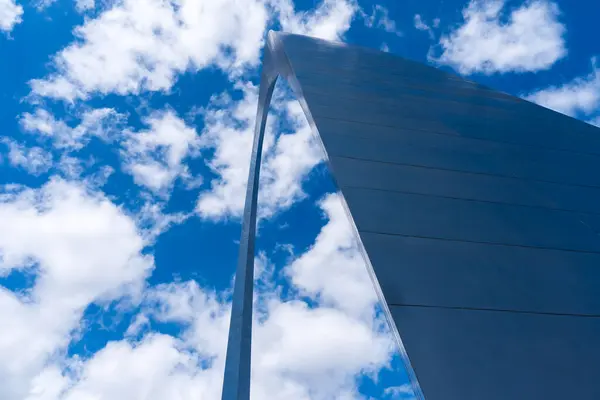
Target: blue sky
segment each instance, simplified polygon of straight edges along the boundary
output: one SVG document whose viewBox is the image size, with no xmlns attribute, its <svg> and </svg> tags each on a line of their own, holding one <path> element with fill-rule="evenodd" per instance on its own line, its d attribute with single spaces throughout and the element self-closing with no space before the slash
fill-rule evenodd
<svg viewBox="0 0 600 400">
<path fill-rule="evenodd" d="M 377 48 L 450 71 L 600 126 L 600 46 L 595 18 L 600 14 L 598 1 L 437 0 L 369 1 L 341 0 L 0 0 L 0 387 L 1 399 L 220 399 L 232 284 L 254 120 L 261 54 L 267 29 L 278 29 Z M 403 369 L 322 154 L 290 90 L 282 81 L 276 89 L 267 132 L 260 196 L 253 353 L 252 399 L 412 399 Z"/>
</svg>

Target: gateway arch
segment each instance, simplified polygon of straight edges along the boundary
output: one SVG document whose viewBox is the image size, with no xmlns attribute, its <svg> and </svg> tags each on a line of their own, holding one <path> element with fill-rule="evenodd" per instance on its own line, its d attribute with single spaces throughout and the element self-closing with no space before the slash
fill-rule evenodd
<svg viewBox="0 0 600 400">
<path fill-rule="evenodd" d="M 265 50 L 255 134 L 235 286 L 223 392 L 223 400 L 245 400 L 249 398 L 252 289 L 257 192 L 265 121 L 276 77 L 286 79 L 299 100 L 311 126 L 323 145 L 331 172 L 351 218 L 365 260 L 401 352 L 417 399 L 435 400 L 496 400 L 529 399 L 552 400 L 600 400 L 600 129 L 542 107 L 439 70 L 378 51 L 296 35 L 270 32 Z"/>
</svg>

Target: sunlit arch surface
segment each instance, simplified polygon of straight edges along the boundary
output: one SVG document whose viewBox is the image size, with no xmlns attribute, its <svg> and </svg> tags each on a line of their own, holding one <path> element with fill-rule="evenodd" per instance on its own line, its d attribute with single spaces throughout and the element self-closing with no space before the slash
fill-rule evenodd
<svg viewBox="0 0 600 400">
<path fill-rule="evenodd" d="M 360 243 L 365 260 L 404 359 L 417 398 L 431 400 L 600 399 L 600 206 L 600 129 L 533 104 L 436 69 L 381 52 L 295 35 L 269 32 L 263 65 L 255 136 L 235 288 L 223 396 L 223 400 L 249 399 L 252 289 L 257 190 L 264 125 L 275 81 L 279 75 L 286 79 L 297 96 L 313 130 L 317 132 Z"/>
</svg>

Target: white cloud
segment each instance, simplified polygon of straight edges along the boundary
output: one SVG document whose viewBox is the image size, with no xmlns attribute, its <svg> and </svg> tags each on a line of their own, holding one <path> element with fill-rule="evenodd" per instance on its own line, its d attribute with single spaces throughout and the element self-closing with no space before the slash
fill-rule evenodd
<svg viewBox="0 0 600 400">
<path fill-rule="evenodd" d="M 413 394 L 413 392 L 410 384 L 404 384 L 404 385 L 386 388 L 383 395 L 389 396 L 394 399 L 416 400 Z"/>
<path fill-rule="evenodd" d="M 54 181 L 39 192 L 28 190 L 6 195 L 0 209 L 0 217 L 21 228 L 14 235 L 0 235 L 3 267 L 19 267 L 27 256 L 37 260 L 42 271 L 27 301 L 4 289 L 0 293 L 0 312 L 8 317 L 9 329 L 0 333 L 0 380 L 0 396 L 7 399 L 64 400 L 103 398 L 123 398 L 145 400 L 206 398 L 218 400 L 221 389 L 231 304 L 225 295 L 203 289 L 193 282 L 163 284 L 146 291 L 143 312 L 133 321 L 125 339 L 111 342 L 88 358 L 67 355 L 63 352 L 71 339 L 70 332 L 78 327 L 82 308 L 90 302 L 120 297 L 139 286 L 152 266 L 152 259 L 140 253 L 144 243 L 131 220 L 103 197 L 86 193 L 84 188 L 62 181 Z M 380 369 L 388 366 L 394 351 L 391 338 L 372 311 L 364 313 L 363 307 L 375 307 L 373 287 L 368 294 L 366 269 L 358 263 L 359 256 L 349 234 L 338 196 L 330 194 L 320 204 L 330 220 L 309 250 L 288 266 L 288 271 L 303 270 L 309 259 L 320 266 L 303 271 L 303 275 L 335 276 L 361 293 L 328 292 L 321 287 L 302 290 L 302 296 L 323 300 L 324 292 L 330 300 L 313 309 L 299 299 L 282 300 L 274 285 L 257 285 L 265 305 L 255 314 L 253 349 L 252 394 L 254 399 L 338 400 L 363 399 L 358 390 L 358 377 L 364 374 L 375 377 Z M 163 323 L 177 323 L 183 332 L 176 336 L 149 331 L 151 320 Z M 272 270 L 266 268 L 260 278 L 273 282 Z M 351 298 L 363 296 L 366 304 Z"/>
<path fill-rule="evenodd" d="M 374 27 L 381 28 L 387 32 L 396 34 L 398 36 L 402 36 L 403 34 L 397 27 L 395 21 L 389 17 L 389 11 L 387 8 L 380 5 L 375 5 L 371 14 L 370 15 L 366 13 L 361 8 L 360 12 L 366 26 L 371 28 Z"/>
<path fill-rule="evenodd" d="M 172 110 L 166 110 L 159 112 L 154 112 L 143 121 L 150 129 L 138 132 L 126 131 L 124 135 L 125 139 L 123 146 L 122 155 L 126 170 L 132 174 L 136 183 L 146 187 L 158 194 L 167 195 L 167 190 L 171 188 L 176 178 L 180 177 L 188 181 L 192 180 L 190 173 L 184 162 L 185 158 L 196 153 L 200 146 L 199 138 L 194 128 L 188 127 Z"/>
<path fill-rule="evenodd" d="M 205 128 L 201 137 L 204 147 L 215 149 L 214 156 L 207 164 L 219 177 L 212 181 L 210 190 L 201 194 L 198 203 L 198 211 L 205 218 L 237 217 L 241 215 L 244 203 L 257 103 L 257 88 L 248 83 L 236 85 L 243 93 L 243 99 L 234 103 L 227 96 L 214 98 L 205 115 Z M 259 198 L 259 214 L 266 217 L 290 206 L 305 195 L 302 189 L 302 181 L 312 168 L 321 161 L 322 155 L 315 138 L 301 110 L 297 101 L 285 100 L 276 94 L 273 103 L 273 108 L 282 112 L 281 121 L 274 112 L 269 116 L 265 139 L 261 172 L 261 188 Z M 286 122 L 294 132 L 275 136 L 273 131 L 279 122 Z"/>
<path fill-rule="evenodd" d="M 57 54 L 53 60 L 54 72 L 42 79 L 35 79 L 30 82 L 33 95 L 65 100 L 71 102 L 98 94 L 138 94 L 144 91 L 168 91 L 173 85 L 179 73 L 198 70 L 215 65 L 232 75 L 239 75 L 245 68 L 257 66 L 269 19 L 278 19 L 284 30 L 330 39 L 339 39 L 348 28 L 356 7 L 353 0 L 326 0 L 312 12 L 295 13 L 292 0 L 216 0 L 208 2 L 201 0 L 122 0 L 75 29 L 76 40 Z"/>
<path fill-rule="evenodd" d="M 82 12 L 94 9 L 95 5 L 95 0 L 75 0 L 75 4 L 77 11 Z"/>
<path fill-rule="evenodd" d="M 506 0 L 472 0 L 463 11 L 464 23 L 448 34 L 442 36 L 439 43 L 441 53 L 438 58 L 430 54 L 430 59 L 442 64 L 450 65 L 462 74 L 479 73 L 491 74 L 496 72 L 503 73 L 511 71 L 520 72 L 544 70 L 549 68 L 557 61 L 566 56 L 567 52 L 563 36 L 567 30 L 559 20 L 559 10 L 557 5 L 547 0 L 538 0 L 530 1 L 511 11 L 505 23 L 503 12 Z"/>
<path fill-rule="evenodd" d="M 435 34 L 433 30 L 433 29 L 439 27 L 440 20 L 439 18 L 435 18 L 431 26 L 425 23 L 422 19 L 421 15 L 419 14 L 415 14 L 414 19 L 414 25 L 417 30 L 425 31 L 428 32 L 430 38 L 434 40 Z"/>
<path fill-rule="evenodd" d="M 145 243 L 133 220 L 104 197 L 79 184 L 53 179 L 40 189 L 6 188 L 0 198 L 0 218 L 3 222 L 0 231 L 0 274 L 28 272 L 36 276 L 33 286 L 24 292 L 17 293 L 0 287 L 0 314 L 5 318 L 0 340 L 0 398 L 21 399 L 26 397 L 32 380 L 48 360 L 64 352 L 73 332 L 78 330 L 83 311 L 89 303 L 107 301 L 129 295 L 138 296 L 148 274 L 153 267 L 153 258 L 141 254 Z"/>
<path fill-rule="evenodd" d="M 144 400 L 210 398 L 204 390 L 209 384 L 208 379 L 218 378 L 213 370 L 207 372 L 197 369 L 197 356 L 187 350 L 186 346 L 177 339 L 169 335 L 149 334 L 139 342 L 116 341 L 110 343 L 86 362 L 81 364 L 78 369 L 75 384 L 60 397 L 63 400 L 94 399 L 94 398 Z"/>
<path fill-rule="evenodd" d="M 269 317 L 255 329 L 253 376 L 256 383 L 252 389 L 257 399 L 270 399 L 273 393 L 278 393 L 281 400 L 286 398 L 319 400 L 334 399 L 356 399 L 361 397 L 357 392 L 356 377 L 362 373 L 375 372 L 388 364 L 392 351 L 392 342 L 387 334 L 379 333 L 369 324 L 354 318 L 337 309 L 325 307 L 311 309 L 304 302 L 296 301 L 274 302 L 269 309 Z"/>
<path fill-rule="evenodd" d="M 427 31 L 431 29 L 428 25 L 423 22 L 420 15 L 418 14 L 417 13 L 414 17 L 414 24 L 416 29 L 421 30 Z"/>
<path fill-rule="evenodd" d="M 600 113 L 600 70 L 597 66 L 594 58 L 592 64 L 593 70 L 589 75 L 577 78 L 560 86 L 553 86 L 522 96 L 526 99 L 565 114 L 572 116 L 579 116 L 589 117 L 596 113 Z"/>
<path fill-rule="evenodd" d="M 374 291 L 349 233 L 339 198 L 331 194 L 320 203 L 330 219 L 311 248 L 295 262 L 288 266 L 288 270 L 303 270 L 310 259 L 316 265 L 309 271 L 302 271 L 306 275 L 313 275 L 312 279 L 338 277 L 351 286 L 347 292 L 329 292 L 328 296 L 336 301 L 323 302 L 318 308 L 310 308 L 305 302 L 294 299 L 282 300 L 274 283 L 273 270 L 264 266 L 265 260 L 260 261 L 259 281 L 254 302 L 264 302 L 264 307 L 256 307 L 253 338 L 252 399 L 291 399 L 298 400 L 363 399 L 357 388 L 357 377 L 363 374 L 374 374 L 389 364 L 393 351 L 391 336 L 381 327 L 381 321 L 373 318 L 375 303 Z M 165 323 L 177 323 L 185 329 L 178 339 L 149 332 L 139 340 L 133 339 L 110 344 L 79 367 L 64 398 L 114 397 L 121 393 L 132 399 L 193 398 L 200 393 L 207 399 L 218 399 L 221 389 L 231 305 L 224 296 L 200 287 L 194 281 L 159 285 L 148 292 L 145 311 L 132 325 L 129 335 L 137 336 L 148 328 L 148 321 L 155 320 Z M 301 295 L 317 300 L 323 296 L 323 289 L 301 291 Z M 125 366 L 123 374 L 114 374 L 115 366 Z M 159 366 L 154 360 L 164 358 L 165 362 Z M 365 314 L 363 307 L 371 308 Z M 352 287 L 359 292 L 351 293 Z"/>
<path fill-rule="evenodd" d="M 313 10 L 305 12 L 296 12 L 294 9 L 294 4 L 292 0 L 271 0 L 270 3 L 275 10 L 283 31 L 311 36 L 329 40 L 341 40 L 344 33 L 349 29 L 351 20 L 358 9 L 354 0 L 324 0 Z"/>
<path fill-rule="evenodd" d="M 13 167 L 22 168 L 32 175 L 39 175 L 48 171 L 52 166 L 52 154 L 41 148 L 36 146 L 32 147 L 27 147 L 10 139 L 4 139 L 3 142 L 9 147 L 8 160 Z"/>
<path fill-rule="evenodd" d="M 179 73 L 189 70 L 195 71 L 214 64 L 227 68 L 240 68 L 257 65 L 268 15 L 265 5 L 260 0 L 224 0 L 214 1 L 184 0 L 177 2 L 158 0 L 122 0 L 93 19 L 89 19 L 81 26 L 75 29 L 77 40 L 57 54 L 54 59 L 55 72 L 45 79 L 31 81 L 33 94 L 71 101 L 88 97 L 93 94 L 138 94 L 143 90 L 162 91 L 170 89 Z"/>
<path fill-rule="evenodd" d="M 338 195 L 328 195 L 319 204 L 329 222 L 321 231 L 310 250 L 294 261 L 288 268 L 287 272 L 293 284 L 302 292 L 322 299 L 325 303 L 346 311 L 348 314 L 365 317 L 371 320 L 373 307 L 377 300 L 373 286 L 368 276 L 364 261 L 358 250 L 353 231 Z M 335 285 L 330 284 L 335 281 Z"/>
<path fill-rule="evenodd" d="M 83 111 L 79 117 L 80 121 L 77 126 L 71 127 L 62 120 L 58 120 L 49 112 L 42 108 L 36 108 L 33 114 L 27 112 L 22 114 L 20 121 L 21 125 L 26 132 L 49 138 L 53 141 L 54 146 L 60 149 L 72 150 L 76 150 L 80 149 L 86 145 L 91 137 L 94 136 L 106 141 L 112 140 L 120 131 L 120 127 L 126 118 L 111 108 L 106 108 L 92 109 Z"/>
<path fill-rule="evenodd" d="M 142 122 L 150 127 L 146 130 L 136 131 L 124 128 L 127 116 L 119 113 L 113 108 L 88 109 L 79 113 L 79 122 L 72 127 L 63 120 L 58 120 L 46 109 L 38 108 L 32 113 L 23 113 L 20 119 L 21 126 L 25 132 L 37 135 L 38 139 L 50 139 L 55 148 L 63 152 L 59 166 L 68 177 L 79 178 L 83 173 L 85 168 L 94 163 L 93 159 L 86 161 L 71 156 L 72 152 L 79 150 L 86 146 L 92 137 L 96 137 L 107 143 L 119 143 L 124 170 L 132 175 L 136 183 L 163 197 L 168 197 L 170 189 L 177 178 L 181 178 L 183 182 L 188 188 L 197 187 L 202 183 L 202 177 L 192 177 L 184 161 L 186 157 L 196 155 L 199 148 L 199 139 L 194 128 L 189 127 L 170 109 L 155 111 L 142 118 Z"/>
<path fill-rule="evenodd" d="M 85 398 L 122 398 L 148 400 L 169 398 L 190 399 L 197 398 L 218 399 L 221 391 L 228 324 L 229 308 L 221 303 L 207 303 L 208 295 L 196 285 L 187 283 L 179 285 L 165 285 L 157 290 L 167 308 L 160 312 L 163 320 L 186 321 L 188 327 L 181 339 L 154 333 L 147 334 L 140 340 L 124 340 L 110 343 L 90 359 L 75 366 L 75 374 L 64 386 L 68 388 L 60 399 L 67 400 Z M 288 399 L 301 400 L 360 399 L 355 379 L 362 373 L 375 372 L 388 364 L 391 353 L 390 341 L 387 336 L 373 331 L 370 326 L 347 316 L 332 308 L 309 309 L 304 302 L 294 301 L 285 303 L 277 301 L 271 305 L 268 318 L 263 322 L 255 322 L 253 348 L 252 399 Z"/>
<path fill-rule="evenodd" d="M 17 4 L 14 0 L 0 0 L 0 31 L 8 32 L 12 31 L 15 25 L 22 22 L 23 9 L 21 5 Z"/>
</svg>

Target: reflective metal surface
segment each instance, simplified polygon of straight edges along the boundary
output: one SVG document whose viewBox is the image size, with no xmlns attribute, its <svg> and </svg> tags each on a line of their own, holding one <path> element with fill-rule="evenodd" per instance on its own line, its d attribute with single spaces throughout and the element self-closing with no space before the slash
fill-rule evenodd
<svg viewBox="0 0 600 400">
<path fill-rule="evenodd" d="M 246 194 L 238 261 L 235 279 L 224 376 L 222 395 L 222 400 L 248 400 L 250 396 L 252 319 L 254 266 L 258 190 L 262 150 L 269 104 L 272 96 L 277 75 L 272 73 L 272 65 L 269 52 L 263 62 L 263 71 L 261 75 L 261 82 L 250 167 Z"/>
<path fill-rule="evenodd" d="M 378 292 L 397 336 L 417 397 L 431 400 L 600 399 L 600 222 L 600 129 L 433 68 L 376 51 L 301 36 L 271 33 L 266 51 L 273 62 L 272 75 L 280 74 L 289 81 L 328 156 L 329 165 L 352 219 Z"/>
</svg>

